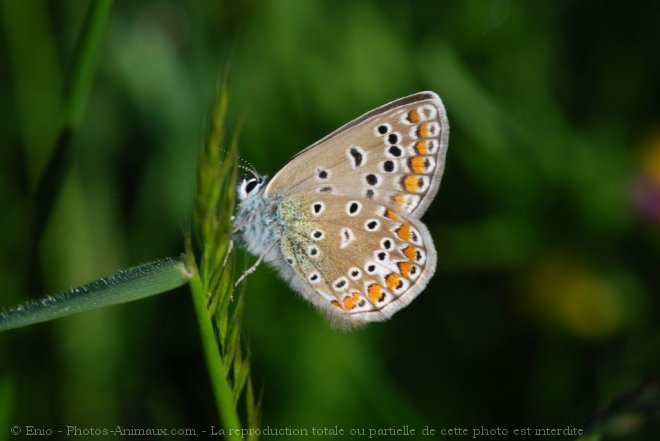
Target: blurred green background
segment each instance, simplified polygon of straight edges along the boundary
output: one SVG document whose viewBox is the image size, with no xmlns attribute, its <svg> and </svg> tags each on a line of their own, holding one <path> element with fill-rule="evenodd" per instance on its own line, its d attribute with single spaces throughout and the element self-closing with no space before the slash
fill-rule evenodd
<svg viewBox="0 0 660 441">
<path fill-rule="evenodd" d="M 248 279 L 244 333 L 250 348 L 253 380 L 263 392 L 263 426 L 288 427 L 435 427 L 494 428 L 579 426 L 601 416 L 621 439 L 653 439 L 659 433 L 660 301 L 660 71 L 659 2 L 387 1 L 115 1 L 102 40 L 96 75 L 81 123 L 71 136 L 71 162 L 39 242 L 34 244 L 35 187 L 50 159 L 62 118 L 62 102 L 89 1 L 1 0 L 0 17 L 0 306 L 5 307 L 84 283 L 117 270 L 183 251 L 183 233 L 190 224 L 197 152 L 204 135 L 219 72 L 231 65 L 230 128 L 242 124 L 240 151 L 261 173 L 272 175 L 296 152 L 348 121 L 381 104 L 421 90 L 435 90 L 445 101 L 452 130 L 443 185 L 424 219 L 434 236 L 440 265 L 427 291 L 390 321 L 350 333 L 336 331 L 264 265 Z M 11 425 L 46 427 L 217 427 L 216 415 L 188 288 L 145 300 L 0 334 L 0 439 L 10 438 Z M 621 396 L 619 407 L 607 407 Z"/>
</svg>

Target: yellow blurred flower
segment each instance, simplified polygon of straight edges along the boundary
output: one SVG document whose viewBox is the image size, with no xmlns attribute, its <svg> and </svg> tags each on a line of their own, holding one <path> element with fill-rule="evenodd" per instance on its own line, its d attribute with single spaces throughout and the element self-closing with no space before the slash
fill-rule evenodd
<svg viewBox="0 0 660 441">
<path fill-rule="evenodd" d="M 641 171 L 645 178 L 646 178 L 654 185 L 658 188 L 660 188 L 660 132 L 657 132 L 645 143 L 642 149 L 641 162 Z"/>
<path fill-rule="evenodd" d="M 554 256 L 545 259 L 532 270 L 531 275 L 530 297 L 532 309 L 539 315 L 551 323 L 556 323 L 580 337 L 597 339 L 606 337 L 618 331 L 624 323 L 626 314 L 626 305 L 619 289 L 604 277 L 589 270 L 585 265 L 565 256 Z"/>
</svg>

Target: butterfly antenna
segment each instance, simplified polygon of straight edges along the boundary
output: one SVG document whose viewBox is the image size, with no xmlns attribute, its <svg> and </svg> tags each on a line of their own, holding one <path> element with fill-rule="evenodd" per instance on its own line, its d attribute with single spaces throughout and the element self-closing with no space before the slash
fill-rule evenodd
<svg viewBox="0 0 660 441">
<path fill-rule="evenodd" d="M 239 168 L 252 174 L 255 178 L 259 178 L 259 174 L 257 173 L 255 168 L 253 167 L 251 163 L 244 159 L 239 157 L 238 160 L 243 163 L 245 164 L 238 164 L 238 168 Z M 228 152 L 227 148 L 223 147 L 219 147 L 218 149 L 220 153 L 225 154 L 225 156 Z"/>
<path fill-rule="evenodd" d="M 239 157 L 239 161 L 243 163 L 241 164 L 240 162 L 237 166 L 243 170 L 247 171 L 252 174 L 255 178 L 259 178 L 260 176 L 252 165 L 251 163 L 244 159 Z"/>
</svg>

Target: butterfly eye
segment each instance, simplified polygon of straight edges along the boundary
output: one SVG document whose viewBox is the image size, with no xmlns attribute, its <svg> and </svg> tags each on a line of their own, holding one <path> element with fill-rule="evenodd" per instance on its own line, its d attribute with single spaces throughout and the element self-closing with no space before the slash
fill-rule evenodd
<svg viewBox="0 0 660 441">
<path fill-rule="evenodd" d="M 261 181 L 261 179 L 253 178 L 248 181 L 245 186 L 245 190 L 246 194 L 251 192 Z"/>
</svg>

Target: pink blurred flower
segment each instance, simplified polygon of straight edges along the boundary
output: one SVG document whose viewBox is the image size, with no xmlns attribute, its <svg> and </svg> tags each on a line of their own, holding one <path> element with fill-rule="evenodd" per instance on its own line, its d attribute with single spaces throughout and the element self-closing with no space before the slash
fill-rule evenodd
<svg viewBox="0 0 660 441">
<path fill-rule="evenodd" d="M 639 170 L 633 182 L 631 192 L 631 200 L 636 209 L 644 216 L 653 220 L 660 220 L 660 132 L 650 137 L 648 141 L 642 146 Z"/>
</svg>

